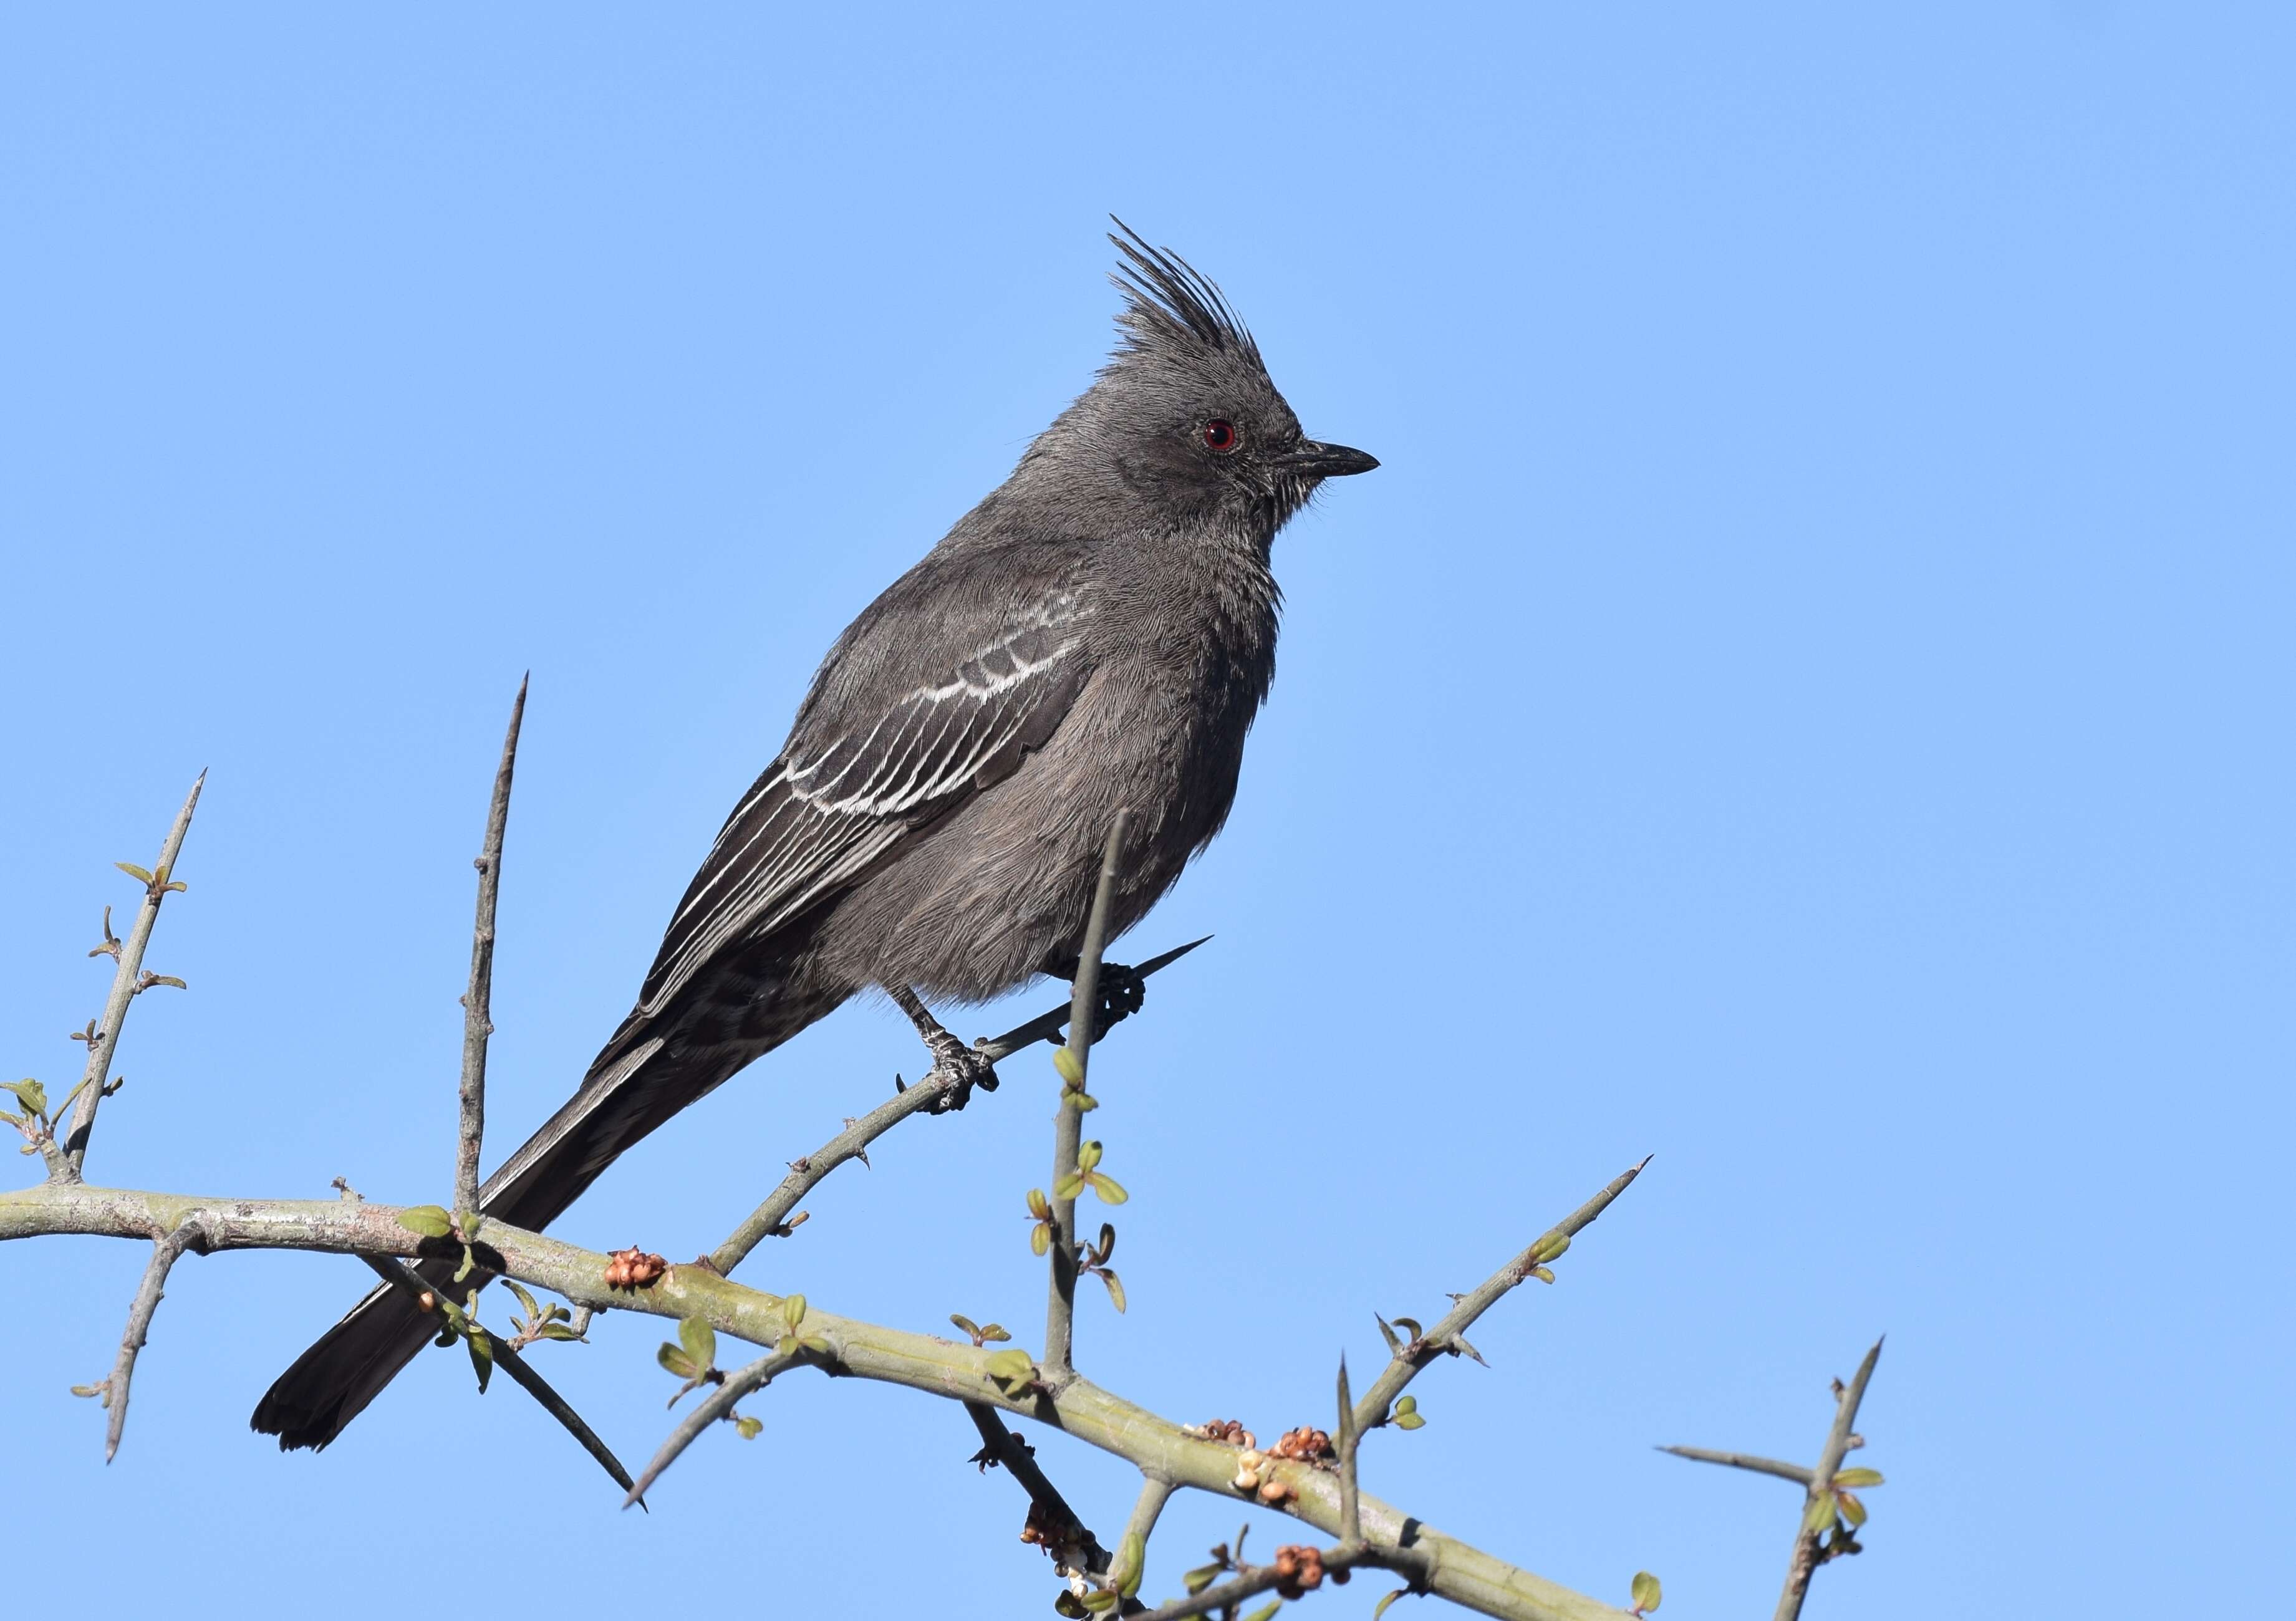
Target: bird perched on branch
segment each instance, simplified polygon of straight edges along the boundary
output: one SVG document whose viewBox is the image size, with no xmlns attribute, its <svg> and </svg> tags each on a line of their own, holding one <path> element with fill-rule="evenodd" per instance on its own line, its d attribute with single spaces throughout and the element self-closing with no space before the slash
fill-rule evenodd
<svg viewBox="0 0 2296 1621">
<path fill-rule="evenodd" d="M 482 1188 L 485 1213 L 527 1230 L 554 1220 L 623 1150 L 864 988 L 883 987 L 932 1031 L 919 998 L 983 1001 L 1044 973 L 1073 974 L 1107 834 L 1119 807 L 1129 810 L 1109 925 L 1115 935 L 1138 921 L 1220 828 L 1234 801 L 1245 735 L 1272 683 L 1280 596 L 1269 563 L 1273 537 L 1325 479 L 1376 467 L 1363 451 L 1308 438 L 1219 291 L 1172 253 L 1152 248 L 1119 224 L 1120 342 L 1091 386 L 1033 441 L 1013 472 L 843 632 L 818 670 L 783 749 L 734 810 L 676 910 L 636 1003 L 571 1098 Z M 271 1386 L 251 1421 L 286 1448 L 326 1446 L 421 1348 L 436 1325 L 387 1286 L 366 1297 Z M 944 1032 L 936 1052 L 952 1066 L 979 1061 Z"/>
</svg>

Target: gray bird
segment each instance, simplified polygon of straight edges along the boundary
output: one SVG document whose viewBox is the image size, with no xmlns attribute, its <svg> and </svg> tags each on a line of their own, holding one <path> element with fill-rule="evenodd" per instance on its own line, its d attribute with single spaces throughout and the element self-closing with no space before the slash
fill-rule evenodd
<svg viewBox="0 0 2296 1621">
<path fill-rule="evenodd" d="M 1272 539 L 1325 479 L 1375 468 L 1365 452 L 1308 439 L 1218 290 L 1175 255 L 1151 248 L 1119 222 L 1119 344 L 1092 385 L 1032 442 L 1010 476 L 843 632 L 818 670 L 783 749 L 732 813 L 675 913 L 635 1008 L 596 1057 L 577 1093 L 484 1184 L 484 1211 L 515 1226 L 538 1230 L 558 1216 L 619 1154 L 739 1070 L 867 987 L 882 987 L 922 1019 L 918 997 L 985 1001 L 1044 973 L 1072 975 L 1106 838 L 1119 807 L 1130 811 L 1110 925 L 1119 934 L 1139 920 L 1222 826 L 1234 798 L 1245 736 L 1273 679 L 1280 594 L 1269 565 Z M 326 1446 L 422 1347 L 433 1328 L 387 1286 L 369 1295 L 275 1380 L 251 1420 L 286 1448 Z M 967 1051 L 944 1037 L 940 1059 L 962 1065 Z"/>
</svg>

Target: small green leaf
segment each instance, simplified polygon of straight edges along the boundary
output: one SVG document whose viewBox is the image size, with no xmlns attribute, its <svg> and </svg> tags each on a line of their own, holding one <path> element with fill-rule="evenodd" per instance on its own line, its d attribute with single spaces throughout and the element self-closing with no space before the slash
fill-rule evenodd
<svg viewBox="0 0 2296 1621">
<path fill-rule="evenodd" d="M 1414 1430 L 1423 1426 L 1426 1421 L 1423 1416 L 1414 1412 L 1397 1415 L 1393 1421 L 1398 1429 L 1407 1431 Z"/>
<path fill-rule="evenodd" d="M 1659 1609 L 1661 1601 L 1661 1586 L 1658 1578 L 1650 1572 L 1643 1571 L 1633 1576 L 1630 1592 L 1632 1608 L 1639 1613 L 1646 1614 Z"/>
<path fill-rule="evenodd" d="M 1085 1175 L 1081 1172 L 1070 1172 L 1060 1177 L 1054 1184 L 1054 1194 L 1056 1199 L 1064 1201 L 1074 1200 L 1080 1193 L 1085 1184 Z"/>
<path fill-rule="evenodd" d="M 1399 1415 L 1415 1412 L 1417 1406 L 1415 1396 L 1405 1395 L 1398 1399 L 1394 1405 L 1393 1412 Z"/>
<path fill-rule="evenodd" d="M 1103 1222 L 1101 1227 L 1097 1245 L 1097 1259 L 1103 1264 L 1111 1258 L 1115 1239 L 1115 1231 L 1111 1224 Z"/>
<path fill-rule="evenodd" d="M 1072 1592 L 1064 1588 L 1057 1595 L 1053 1604 L 1056 1613 L 1070 1621 L 1079 1621 L 1088 1614 L 1082 1604 Z"/>
<path fill-rule="evenodd" d="M 528 1318 L 531 1320 L 542 1315 L 541 1308 L 536 1298 L 516 1281 L 505 1279 L 504 1283 L 520 1303 Z"/>
<path fill-rule="evenodd" d="M 1410 1590 L 1406 1588 L 1393 1591 L 1384 1595 L 1375 1606 L 1373 1614 L 1373 1621 L 1376 1621 L 1396 1600 L 1406 1594 Z"/>
<path fill-rule="evenodd" d="M 1087 1612 L 1096 1614 L 1111 1609 L 1119 1602 L 1119 1595 L 1112 1590 L 1103 1588 L 1094 1590 L 1082 1596 L 1079 1601 Z"/>
<path fill-rule="evenodd" d="M 1210 1584 L 1223 1571 L 1224 1568 L 1217 1563 L 1191 1569 L 1184 1576 L 1185 1590 L 1192 1596 Z"/>
<path fill-rule="evenodd" d="M 1532 1266 L 1529 1275 L 1535 1277 L 1543 1282 L 1551 1285 L 1555 1282 L 1555 1274 L 1551 1268 L 1543 1265 Z"/>
<path fill-rule="evenodd" d="M 1041 1258 L 1048 1253 L 1051 1237 L 1049 1224 L 1040 1222 L 1031 1229 L 1030 1244 L 1034 1255 Z"/>
<path fill-rule="evenodd" d="M 1076 1165 L 1079 1171 L 1089 1173 L 1101 1162 L 1104 1153 L 1103 1144 L 1099 1140 L 1088 1140 L 1081 1143 L 1078 1150 Z"/>
<path fill-rule="evenodd" d="M 166 987 L 173 988 L 188 989 L 187 982 L 176 976 L 152 974 L 147 977 L 137 987 L 139 991 L 158 987 Z"/>
<path fill-rule="evenodd" d="M 1396 1328 L 1407 1330 L 1411 1339 L 1417 1340 L 1423 1337 L 1423 1330 L 1420 1322 L 1408 1317 L 1398 1316 L 1394 1322 Z"/>
<path fill-rule="evenodd" d="M 690 1380 L 697 1377 L 701 1371 L 685 1350 L 674 1344 L 663 1342 L 657 1351 L 657 1360 L 660 1366 L 678 1378 Z"/>
<path fill-rule="evenodd" d="M 154 881 L 152 874 L 145 869 L 131 863 L 117 862 L 115 865 L 118 869 L 148 886 Z"/>
<path fill-rule="evenodd" d="M 992 1323 L 984 1326 L 979 1330 L 980 1338 L 985 1342 L 996 1342 L 1009 1341 L 1013 1336 L 998 1323 Z"/>
<path fill-rule="evenodd" d="M 1842 1517 L 1853 1529 L 1866 1524 L 1867 1512 L 1861 1501 L 1855 1494 L 1848 1491 L 1839 1491 L 1835 1494 Z"/>
<path fill-rule="evenodd" d="M 960 1314 L 951 1314 L 949 1319 L 952 1324 L 969 1337 L 977 1340 L 980 1338 L 980 1331 L 977 1324 L 967 1317 Z"/>
<path fill-rule="evenodd" d="M 830 1355 L 832 1349 L 832 1344 L 826 1337 L 816 1335 L 800 1337 L 798 1343 L 802 1348 L 816 1355 Z"/>
<path fill-rule="evenodd" d="M 473 1327 L 465 1337 L 472 1361 L 476 1372 L 480 1392 L 482 1396 L 487 1390 L 493 1367 L 493 1351 L 490 1339 L 484 1330 Z"/>
<path fill-rule="evenodd" d="M 1282 1600 L 1276 1600 L 1245 1616 L 1242 1621 L 1268 1621 L 1282 1607 Z"/>
<path fill-rule="evenodd" d="M 763 1429 L 762 1420 L 753 1416 L 742 1416 L 735 1420 L 735 1429 L 743 1440 L 754 1440 Z"/>
<path fill-rule="evenodd" d="M 453 1278 L 453 1282 L 461 1283 L 466 1281 L 476 1267 L 475 1250 L 467 1247 L 463 1249 L 461 1262 Z"/>
<path fill-rule="evenodd" d="M 70 1393 L 76 1396 L 90 1398 L 106 1396 L 108 1404 L 109 1382 L 105 1381 L 94 1384 L 74 1385 L 70 1388 Z"/>
<path fill-rule="evenodd" d="M 1541 1238 L 1531 1248 L 1529 1258 L 1534 1265 L 1548 1263 L 1559 1257 L 1570 1248 L 1572 1241 L 1570 1235 L 1553 1230 Z"/>
<path fill-rule="evenodd" d="M 788 1327 L 793 1330 L 803 1323 L 807 1316 L 808 1304 L 805 1297 L 801 1294 L 791 1294 L 783 1297 L 781 1305 L 782 1314 Z"/>
<path fill-rule="evenodd" d="M 1879 1470 L 1862 1467 L 1839 1470 L 1833 1478 L 1833 1485 L 1838 1487 L 1857 1488 L 1869 1488 L 1884 1484 L 1884 1478 Z"/>
<path fill-rule="evenodd" d="M 1803 1535 L 1816 1535 L 1823 1532 L 1836 1522 L 1838 1509 L 1833 1494 L 1829 1492 L 1813 1498 L 1808 1503 L 1800 1528 Z"/>
<path fill-rule="evenodd" d="M 993 1354 L 987 1358 L 984 1366 L 991 1376 L 1006 1381 L 1025 1379 L 1033 1373 L 1035 1367 L 1032 1356 L 1024 1349 L 1015 1348 Z"/>
<path fill-rule="evenodd" d="M 550 1322 L 541 1326 L 539 1332 L 542 1338 L 556 1340 L 579 1340 L 582 1337 L 566 1323 Z"/>
<path fill-rule="evenodd" d="M 43 1083 L 29 1077 L 21 1082 L 0 1084 L 1 1087 L 14 1093 L 26 1108 L 35 1114 L 45 1115 L 47 1107 L 47 1096 Z"/>
<path fill-rule="evenodd" d="M 1101 1274 L 1105 1283 L 1112 1304 L 1120 1314 L 1125 1312 L 1127 1304 L 1125 1291 L 1118 1276 L 1113 1272 L 1104 1271 Z"/>
<path fill-rule="evenodd" d="M 421 1205 L 405 1208 L 398 1213 L 398 1220 L 401 1226 L 424 1238 L 443 1238 L 450 1236 L 454 1231 L 452 1218 L 443 1208 L 436 1205 Z"/>
<path fill-rule="evenodd" d="M 1121 1205 L 1128 1200 L 1128 1192 L 1114 1179 L 1104 1173 L 1095 1171 L 1088 1174 L 1087 1180 L 1096 1196 L 1102 1202 L 1112 1206 Z"/>
<path fill-rule="evenodd" d="M 1048 1218 L 1050 1207 L 1043 1190 L 1031 1188 L 1027 1197 L 1028 1208 L 1030 1215 L 1040 1221 Z"/>
<path fill-rule="evenodd" d="M 1138 1531 L 1128 1534 L 1120 1546 L 1117 1559 L 1108 1578 L 1122 1598 L 1129 1598 L 1137 1594 L 1144 1568 L 1144 1538 Z"/>
<path fill-rule="evenodd" d="M 716 1339 L 714 1327 L 703 1318 L 697 1316 L 681 1320 L 679 1326 L 679 1340 L 693 1367 L 698 1371 L 706 1371 L 715 1366 Z"/>
<path fill-rule="evenodd" d="M 1079 1113 L 1090 1112 L 1100 1106 L 1098 1101 L 1086 1093 L 1071 1090 L 1063 1094 L 1065 1098 Z"/>
<path fill-rule="evenodd" d="M 1063 1046 L 1055 1050 L 1053 1061 L 1057 1073 L 1067 1085 L 1073 1087 L 1080 1086 L 1085 1079 L 1085 1066 L 1072 1049 Z"/>
<path fill-rule="evenodd" d="M 1423 1426 L 1426 1420 L 1418 1412 L 1415 1396 L 1406 1395 L 1398 1399 L 1392 1411 L 1391 1422 L 1398 1428 L 1404 1430 L 1414 1430 Z"/>
</svg>

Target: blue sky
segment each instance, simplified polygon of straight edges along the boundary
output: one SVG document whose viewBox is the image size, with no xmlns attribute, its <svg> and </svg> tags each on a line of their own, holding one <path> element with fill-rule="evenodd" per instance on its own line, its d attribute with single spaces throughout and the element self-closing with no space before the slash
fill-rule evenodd
<svg viewBox="0 0 2296 1621">
<path fill-rule="evenodd" d="M 1376 1364 L 1375 1310 L 1428 1317 L 1628 1163 L 1653 1164 L 1542 1290 L 1509 1298 L 1474 1338 L 1491 1363 L 1424 1378 L 1425 1429 L 1370 1444 L 1367 1487 L 1539 1572 L 1618 1601 L 1647 1567 L 1683 1616 L 1759 1613 L 1794 1529 L 1791 1489 L 1653 1453 L 1677 1441 L 1808 1457 L 1830 1416 L 1825 1383 L 1890 1333 L 1863 1426 L 1882 1470 L 1866 1557 L 1822 1572 L 1812 1616 L 2159 1612 L 2283 1592 L 2288 1274 L 2272 1158 L 2287 1142 L 2292 901 L 2292 35 L 2284 7 L 2065 4 L 1202 12 L 498 8 L 384 18 L 304 8 L 16 8 L 0 26 L 4 330 L 0 1068 L 67 1080 L 103 976 L 81 955 L 199 769 L 212 774 L 152 962 L 193 987 L 138 1006 L 90 1169 L 102 1180 L 236 1194 L 445 1196 L 472 872 L 493 752 L 520 673 L 535 679 L 504 892 L 491 1144 L 497 1157 L 554 1107 L 627 1003 L 674 897 L 838 629 L 1006 470 L 1105 352 L 1111 209 L 1222 282 L 1308 429 L 1381 456 L 1283 536 L 1283 662 L 1229 831 L 1133 940 L 1137 954 L 1215 932 L 1095 1065 L 1131 1311 L 1084 1310 L 1086 1371 L 1181 1420 L 1321 1420 L 1337 1355 Z M 975 1476 L 962 1414 L 896 1392 L 792 1379 L 757 1404 L 763 1438 L 711 1437 L 632 1516 L 529 1403 L 428 1356 L 327 1455 L 281 1458 L 243 1424 L 270 1376 L 365 1285 L 355 1264 L 275 1255 L 186 1261 L 160 1314 L 119 1461 L 68 1387 L 105 1369 L 143 1257 L 125 1245 L 44 1240 L 0 1251 L 1 1466 L 45 1551 L 11 1573 L 20 1606 L 398 1615 L 422 1575 L 377 1552 L 424 1525 L 488 1596 L 671 1580 L 695 1607 L 1028 1615 L 1052 1597 L 1010 1482 Z M 839 1311 L 929 1329 L 956 1309 L 1042 1336 L 1021 1196 L 1045 1177 L 1051 1071 L 1021 1062 L 995 1099 L 895 1135 L 747 1274 Z M 694 1254 L 918 1053 L 897 1015 L 855 1006 L 779 1052 L 634 1153 L 562 1224 L 580 1241 Z M 663 1431 L 657 1323 L 622 1317 L 547 1367 L 627 1458 Z M 1039 1454 L 1096 1526 L 1121 1521 L 1123 1469 L 1047 1437 Z M 1149 1583 L 1164 1592 L 1239 1516 L 1200 1500 L 1168 1515 Z M 136 1558 L 78 1558 L 60 1528 L 130 1527 Z M 1378 1583 L 1313 1600 L 1316 1613 L 1364 1614 Z"/>
</svg>

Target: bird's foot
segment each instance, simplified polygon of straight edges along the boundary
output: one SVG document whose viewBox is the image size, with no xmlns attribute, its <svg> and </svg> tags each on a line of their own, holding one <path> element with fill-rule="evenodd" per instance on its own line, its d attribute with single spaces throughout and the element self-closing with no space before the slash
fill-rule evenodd
<svg viewBox="0 0 2296 1621">
<path fill-rule="evenodd" d="M 933 1113 L 952 1112 L 964 1108 L 974 1088 L 994 1093 L 1001 1084 L 992 1063 L 986 1055 L 944 1032 L 942 1039 L 929 1041 L 936 1060 L 928 1081 L 944 1076 L 950 1077 L 942 1095 L 931 1105 Z"/>
<path fill-rule="evenodd" d="M 1144 1002 L 1145 976 L 1128 965 L 1103 961 L 1100 966 L 1096 989 L 1098 1006 L 1095 1018 L 1093 1039 L 1096 1043 L 1117 1023 L 1140 1011 Z M 1073 954 L 1047 960 L 1046 971 L 1073 982 L 1081 967 L 1080 958 Z"/>
<path fill-rule="evenodd" d="M 946 1083 L 931 1105 L 931 1113 L 946 1113 L 964 1109 L 975 1088 L 994 1093 L 1000 1084 L 990 1059 L 966 1044 L 940 1024 L 914 991 L 904 986 L 889 987 L 889 995 L 909 1018 L 933 1056 L 933 1065 L 924 1080 Z"/>
</svg>

